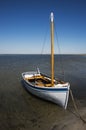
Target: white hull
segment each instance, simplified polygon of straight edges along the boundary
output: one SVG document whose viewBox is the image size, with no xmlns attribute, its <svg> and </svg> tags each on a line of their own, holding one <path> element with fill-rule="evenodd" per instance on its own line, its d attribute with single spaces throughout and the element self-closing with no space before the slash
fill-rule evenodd
<svg viewBox="0 0 86 130">
<path fill-rule="evenodd" d="M 28 77 L 30 73 L 30 77 L 31 76 L 30 72 L 24 72 L 26 73 L 22 73 L 22 76 L 24 81 L 24 85 L 29 92 L 37 96 L 46 100 L 52 101 L 53 102 L 61 106 L 66 109 L 67 107 L 68 100 L 69 94 L 69 92 L 70 84 L 68 83 L 64 86 L 59 85 L 54 87 L 46 87 L 42 86 L 44 87 L 41 86 L 41 87 L 34 85 L 33 85 L 29 82 L 26 80 L 25 79 L 25 75 L 28 75 Z"/>
</svg>

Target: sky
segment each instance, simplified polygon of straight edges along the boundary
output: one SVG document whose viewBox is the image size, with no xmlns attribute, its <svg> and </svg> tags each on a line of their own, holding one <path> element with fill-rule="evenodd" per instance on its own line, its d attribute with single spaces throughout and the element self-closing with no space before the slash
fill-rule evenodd
<svg viewBox="0 0 86 130">
<path fill-rule="evenodd" d="M 86 0 L 0 0 L 0 54 L 39 54 L 43 52 L 44 54 L 48 54 L 50 51 L 50 13 L 52 12 L 54 13 L 55 33 L 54 31 L 55 37 L 55 42 L 54 49 L 55 47 L 55 52 L 57 55 L 60 51 L 61 54 L 86 54 Z"/>
</svg>

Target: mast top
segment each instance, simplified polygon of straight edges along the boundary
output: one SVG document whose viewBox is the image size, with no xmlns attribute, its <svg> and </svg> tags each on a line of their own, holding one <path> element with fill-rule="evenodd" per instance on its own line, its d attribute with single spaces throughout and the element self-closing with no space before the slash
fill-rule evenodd
<svg viewBox="0 0 86 130">
<path fill-rule="evenodd" d="M 53 22 L 54 18 L 54 15 L 52 11 L 50 15 L 51 22 Z"/>
</svg>

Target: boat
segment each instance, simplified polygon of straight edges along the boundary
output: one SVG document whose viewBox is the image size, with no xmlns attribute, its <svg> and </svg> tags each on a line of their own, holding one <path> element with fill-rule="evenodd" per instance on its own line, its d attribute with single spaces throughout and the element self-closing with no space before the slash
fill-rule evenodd
<svg viewBox="0 0 86 130">
<path fill-rule="evenodd" d="M 41 73 L 38 67 L 36 71 L 23 72 L 22 75 L 24 85 L 27 90 L 34 95 L 35 95 L 41 98 L 52 102 L 56 104 L 57 104 L 65 109 L 67 108 L 68 101 L 69 95 L 70 84 L 69 82 L 65 82 L 61 80 L 56 80 L 54 77 L 54 16 L 53 12 L 51 12 L 50 17 L 51 33 L 51 75 L 50 77 L 46 75 Z"/>
</svg>

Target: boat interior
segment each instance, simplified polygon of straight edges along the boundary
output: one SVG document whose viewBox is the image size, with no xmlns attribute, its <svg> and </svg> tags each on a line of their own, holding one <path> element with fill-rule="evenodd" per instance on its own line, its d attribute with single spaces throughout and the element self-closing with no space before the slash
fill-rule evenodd
<svg viewBox="0 0 86 130">
<path fill-rule="evenodd" d="M 33 85 L 40 86 L 41 87 L 45 86 L 43 87 L 52 87 L 51 80 L 49 77 L 41 75 L 37 76 L 33 76 L 26 79 L 26 80 L 32 84 Z M 57 84 L 64 84 L 64 82 L 63 81 L 55 80 L 54 81 L 55 86 Z"/>
</svg>

